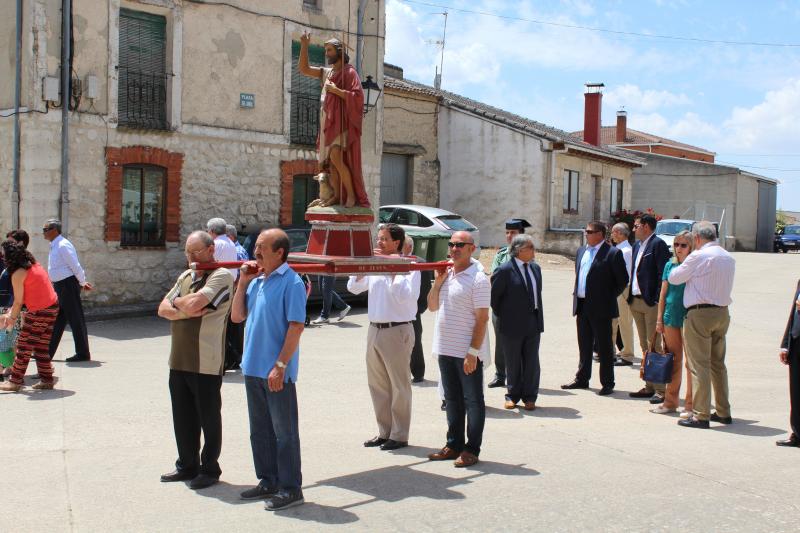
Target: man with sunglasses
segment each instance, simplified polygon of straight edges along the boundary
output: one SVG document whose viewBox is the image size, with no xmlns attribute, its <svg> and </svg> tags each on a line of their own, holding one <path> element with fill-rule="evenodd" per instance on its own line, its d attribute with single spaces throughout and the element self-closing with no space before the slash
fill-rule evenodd
<svg viewBox="0 0 800 533">
<path fill-rule="evenodd" d="M 448 245 L 453 264 L 444 271 L 437 271 L 433 285 L 428 296 L 428 309 L 437 312 L 437 332 L 434 338 L 433 350 L 438 356 L 441 382 L 444 390 L 448 427 L 446 445 L 439 451 L 428 456 L 431 461 L 454 460 L 455 467 L 470 467 L 478 462 L 485 419 L 485 405 L 483 393 L 483 361 L 489 356 L 485 341 L 491 301 L 490 283 L 487 277 L 470 258 L 476 246 L 469 232 L 459 231 L 453 234 Z M 467 423 L 465 440 L 465 417 Z"/>
<path fill-rule="evenodd" d="M 364 447 L 379 447 L 384 451 L 400 449 L 408 445 L 411 412 L 412 394 L 410 365 L 415 339 L 413 324 L 418 310 L 417 301 L 420 290 L 420 271 L 407 274 L 397 274 L 362 276 L 350 276 L 347 287 L 352 294 L 360 294 L 368 290 L 368 317 L 370 322 L 366 352 L 367 378 L 378 428 L 378 435 L 364 443 Z M 378 255 L 400 255 L 405 241 L 405 231 L 396 224 L 385 224 L 380 227 L 376 242 Z"/>
<path fill-rule="evenodd" d="M 600 380 L 602 387 L 598 395 L 612 395 L 615 385 L 613 359 L 612 321 L 619 316 L 617 299 L 628 283 L 628 276 L 622 252 L 605 241 L 606 227 L 603 222 L 595 221 L 589 223 L 584 231 L 587 244 L 578 250 L 575 266 L 576 278 L 574 286 L 573 313 L 576 318 L 579 349 L 579 366 L 574 381 L 561 386 L 562 389 L 588 389 L 591 376 L 593 347 L 596 340 L 600 361 Z"/>
<path fill-rule="evenodd" d="M 52 360 L 59 346 L 66 324 L 69 323 L 72 333 L 75 349 L 75 355 L 66 358 L 66 362 L 84 362 L 91 359 L 88 341 L 88 336 L 81 299 L 81 291 L 90 291 L 94 288 L 86 279 L 85 273 L 78 259 L 77 253 L 73 244 L 61 234 L 61 222 L 57 219 L 48 219 L 42 229 L 44 238 L 50 242 L 50 249 L 48 259 L 48 274 L 52 282 L 59 301 L 59 312 L 54 327 L 49 347 L 49 355 Z"/>
</svg>

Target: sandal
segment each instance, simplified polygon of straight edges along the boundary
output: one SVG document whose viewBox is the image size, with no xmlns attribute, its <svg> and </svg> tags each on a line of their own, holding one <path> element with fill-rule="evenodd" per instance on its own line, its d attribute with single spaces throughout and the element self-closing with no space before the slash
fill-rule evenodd
<svg viewBox="0 0 800 533">
<path fill-rule="evenodd" d="M 40 381 L 32 386 L 32 389 L 37 390 L 52 390 L 54 387 L 54 382 L 46 382 Z"/>
<path fill-rule="evenodd" d="M 668 408 L 666 407 L 662 404 L 655 408 L 651 409 L 650 410 L 651 413 L 658 414 L 668 414 L 677 412 L 675 408 Z"/>
<path fill-rule="evenodd" d="M 10 381 L 0 384 L 0 391 L 7 392 L 18 392 L 22 387 L 22 385 L 14 383 Z"/>
</svg>

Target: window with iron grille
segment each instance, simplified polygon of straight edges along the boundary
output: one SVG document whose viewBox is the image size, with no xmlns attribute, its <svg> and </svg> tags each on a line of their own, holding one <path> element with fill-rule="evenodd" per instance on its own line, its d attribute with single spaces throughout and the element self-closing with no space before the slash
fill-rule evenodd
<svg viewBox="0 0 800 533">
<path fill-rule="evenodd" d="M 291 144 L 310 145 L 316 145 L 319 123 L 321 88 L 319 79 L 304 76 L 299 72 L 300 42 L 292 41 L 292 49 L 290 115 L 290 140 Z M 325 62 L 325 54 L 324 47 L 309 45 L 309 64 L 313 66 L 322 66 Z"/>
<path fill-rule="evenodd" d="M 579 181 L 579 172 L 570 170 L 564 170 L 564 185 L 563 208 L 563 212 L 574 213 L 578 213 Z"/>
<path fill-rule="evenodd" d="M 152 165 L 126 165 L 123 169 L 122 192 L 122 218 L 120 243 L 124 246 L 162 246 L 165 242 L 166 168 Z"/>
<path fill-rule="evenodd" d="M 610 208 L 611 215 L 623 209 L 623 181 L 615 178 L 611 178 L 611 189 Z"/>
<path fill-rule="evenodd" d="M 166 17 L 125 9 L 121 9 L 119 25 L 118 104 L 119 125 L 134 128 L 164 130 L 168 130 L 167 109 L 166 35 Z"/>
</svg>

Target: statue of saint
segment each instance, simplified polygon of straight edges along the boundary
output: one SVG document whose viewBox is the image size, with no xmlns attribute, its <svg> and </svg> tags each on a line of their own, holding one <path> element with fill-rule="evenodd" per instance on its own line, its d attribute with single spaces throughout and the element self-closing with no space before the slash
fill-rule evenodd
<svg viewBox="0 0 800 533">
<path fill-rule="evenodd" d="M 300 39 L 301 47 L 299 61 L 299 72 L 303 75 L 319 79 L 322 88 L 318 139 L 319 167 L 320 173 L 332 168 L 328 175 L 335 197 L 325 200 L 326 205 L 343 205 L 347 207 L 370 207 L 364 184 L 361 165 L 361 139 L 364 96 L 360 79 L 356 70 L 349 62 L 349 56 L 343 44 L 335 38 L 324 42 L 327 67 L 313 67 L 308 64 L 308 45 L 312 36 L 306 31 Z"/>
</svg>

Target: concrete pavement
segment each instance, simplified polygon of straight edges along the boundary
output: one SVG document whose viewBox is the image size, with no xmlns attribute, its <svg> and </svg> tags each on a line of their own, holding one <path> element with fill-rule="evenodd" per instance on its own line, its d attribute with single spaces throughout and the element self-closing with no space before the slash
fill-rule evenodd
<svg viewBox="0 0 800 533">
<path fill-rule="evenodd" d="M 487 418 L 480 464 L 467 470 L 425 460 L 426 454 L 444 444 L 446 427 L 433 380 L 415 387 L 410 447 L 393 453 L 363 448 L 361 442 L 376 434 L 364 365 L 367 311 L 359 308 L 344 322 L 307 330 L 302 337 L 299 387 L 305 505 L 280 513 L 265 512 L 261 502 L 239 502 L 237 493 L 255 483 L 249 444 L 246 404 L 241 375 L 227 374 L 223 387 L 223 421 L 222 484 L 195 493 L 182 483 L 159 484 L 159 475 L 172 469 L 175 453 L 167 385 L 168 323 L 151 317 L 89 324 L 94 362 L 71 365 L 56 363 L 58 390 L 0 395 L 0 443 L 5 459 L 0 481 L 0 531 L 291 531 L 309 531 L 340 527 L 410 531 L 576 531 L 797 531 L 800 527 L 797 480 L 800 475 L 800 450 L 777 448 L 773 442 L 787 433 L 789 409 L 787 371 L 778 361 L 777 349 L 800 268 L 799 254 L 736 254 L 737 272 L 727 356 L 734 424 L 700 431 L 676 426 L 676 417 L 650 414 L 648 402 L 629 399 L 626 392 L 639 389 L 638 369 L 617 368 L 617 392 L 611 397 L 597 397 L 597 366 L 590 391 L 560 391 L 559 385 L 572 379 L 577 365 L 575 326 L 570 316 L 572 272 L 544 268 L 545 331 L 542 343 L 542 388 L 536 412 L 503 411 L 503 390 L 487 390 Z M 425 314 L 425 348 L 429 352 L 433 317 Z M 58 360 L 72 353 L 71 337 L 65 334 Z M 428 357 L 428 380 L 438 379 L 436 365 Z"/>
</svg>

